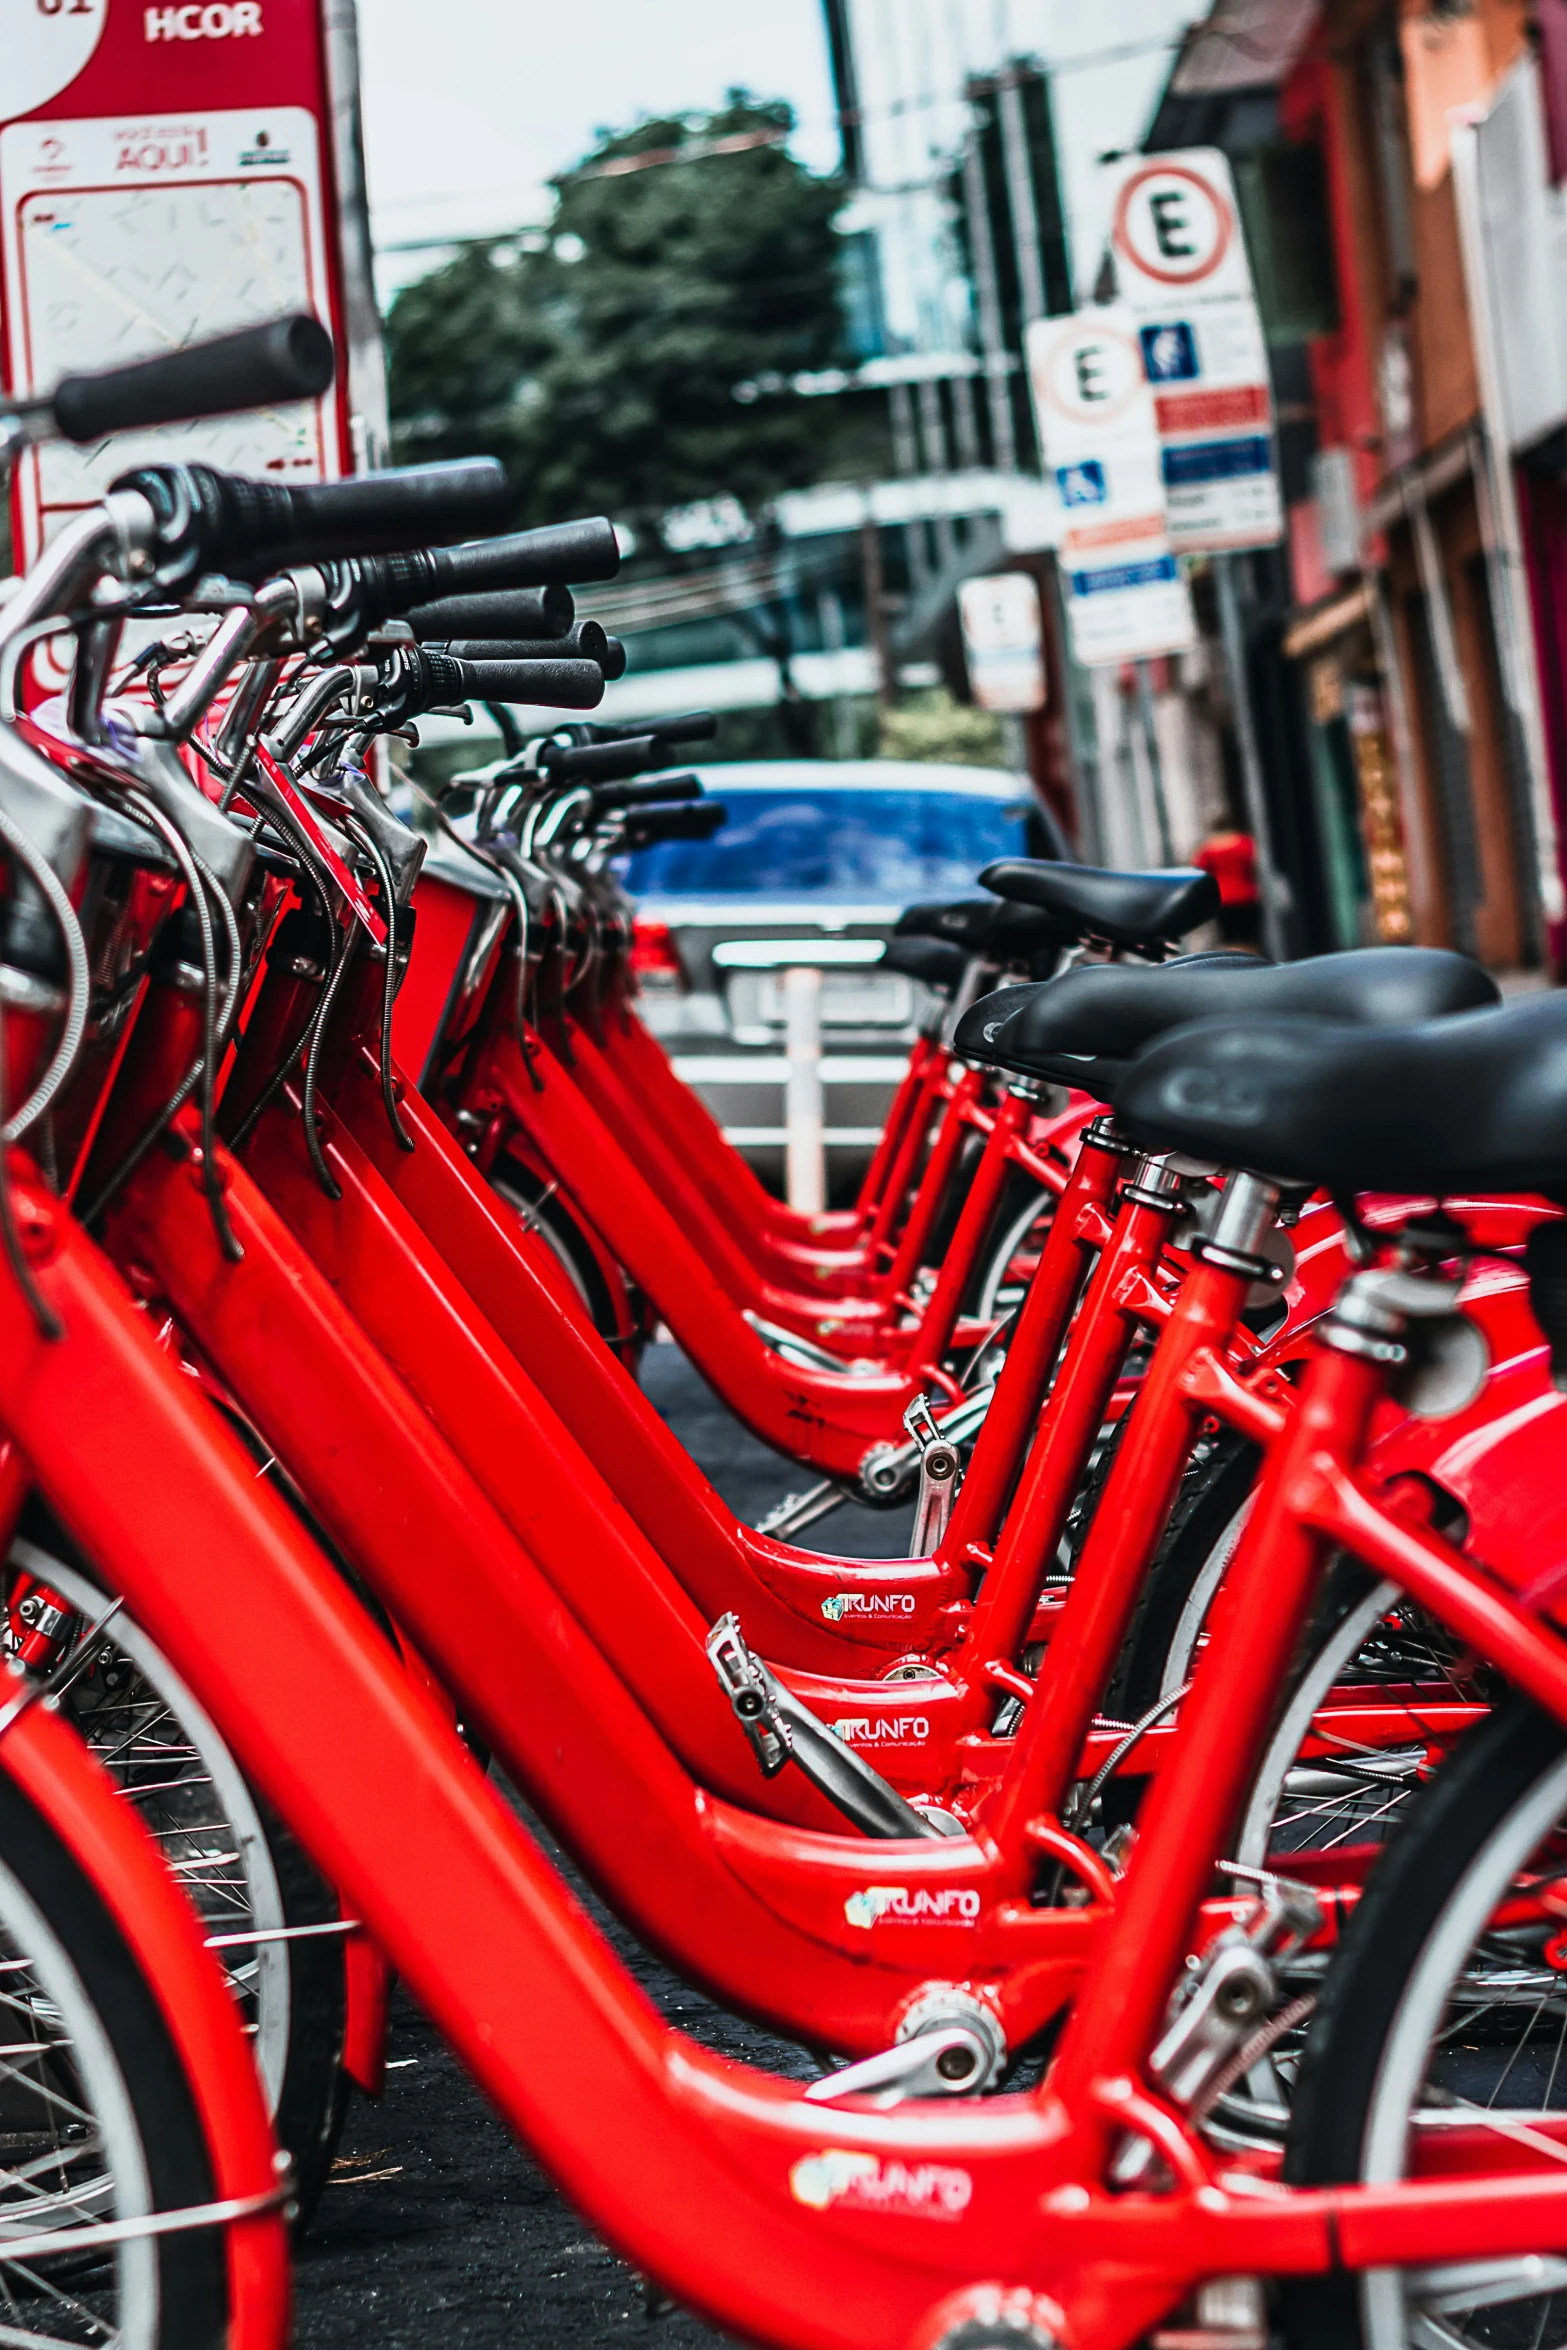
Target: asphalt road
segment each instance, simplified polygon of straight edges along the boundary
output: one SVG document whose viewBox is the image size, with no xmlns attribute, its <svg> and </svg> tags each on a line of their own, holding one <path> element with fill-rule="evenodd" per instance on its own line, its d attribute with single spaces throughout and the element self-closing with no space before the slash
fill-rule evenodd
<svg viewBox="0 0 1567 2350">
<path fill-rule="evenodd" d="M 584 2345 L 630 2341 L 658 2350 L 681 2350 L 726 2339 L 683 2310 L 650 2317 L 643 2281 L 608 2249 L 512 2138 L 409 2000 L 398 1997 L 386 2093 L 378 2103 L 357 2098 L 347 2118 L 340 2155 L 297 2269 L 297 2344 L 310 2350 L 512 2350 L 525 2339 Z M 650 1349 L 643 1381 L 657 1406 L 739 1515 L 752 1522 L 786 1494 L 811 1480 L 741 1430 L 672 1345 Z M 623 1959 L 668 2016 L 710 2046 L 796 2077 L 810 2078 L 816 2069 L 805 2050 L 744 2025 L 680 1981 L 611 1921 L 579 1884 L 578 1892 L 604 1921 Z M 910 1515 L 843 1508 L 806 1538 L 844 1556 L 904 1556 Z"/>
</svg>

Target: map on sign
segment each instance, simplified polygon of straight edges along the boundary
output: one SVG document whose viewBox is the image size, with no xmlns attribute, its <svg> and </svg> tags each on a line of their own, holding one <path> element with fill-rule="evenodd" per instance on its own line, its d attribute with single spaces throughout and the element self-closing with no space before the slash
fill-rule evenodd
<svg viewBox="0 0 1567 2350">
<path fill-rule="evenodd" d="M 326 311 L 315 123 L 300 109 L 271 109 L 159 120 L 23 123 L 0 130 L 6 275 L 15 295 L 6 313 L 12 380 L 19 391 L 46 390 L 65 374 L 129 362 L 293 310 Z M 30 554 L 68 514 L 100 496 L 112 478 L 143 462 L 200 459 L 236 471 L 310 480 L 338 471 L 330 394 L 325 400 L 121 436 L 92 447 L 50 444 L 29 455 L 21 479 L 24 534 Z"/>
</svg>

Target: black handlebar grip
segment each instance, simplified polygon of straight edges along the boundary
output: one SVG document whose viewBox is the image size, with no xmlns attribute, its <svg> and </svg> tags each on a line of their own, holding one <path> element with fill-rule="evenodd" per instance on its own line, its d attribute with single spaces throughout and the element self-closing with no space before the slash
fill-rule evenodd
<svg viewBox="0 0 1567 2350">
<path fill-rule="evenodd" d="M 68 440 L 82 444 L 114 433 L 311 398 L 328 389 L 334 374 L 334 355 L 330 333 L 314 315 L 298 313 L 114 369 L 65 377 L 55 388 L 51 404 L 58 431 Z"/>
<path fill-rule="evenodd" d="M 623 830 L 625 848 L 634 850 L 652 846 L 666 840 L 704 840 L 713 836 L 727 822 L 729 812 L 724 802 L 706 800 L 695 806 L 656 807 L 634 812 L 628 817 Z"/>
<path fill-rule="evenodd" d="M 546 771 L 552 784 L 609 782 L 627 779 L 651 765 L 658 755 L 657 739 L 648 731 L 637 736 L 605 744 L 592 744 L 580 747 L 545 743 L 538 753 L 538 765 Z"/>
<path fill-rule="evenodd" d="M 651 778 L 637 782 L 611 783 L 595 787 L 591 795 L 594 815 L 606 814 L 619 809 L 667 803 L 686 803 L 700 800 L 703 796 L 703 786 L 696 774 L 687 773 Z"/>
<path fill-rule="evenodd" d="M 558 638 L 519 639 L 507 636 L 452 637 L 444 640 L 444 649 L 456 657 L 469 660 L 542 659 L 576 659 L 593 661 L 607 671 L 609 641 L 599 623 L 589 620 L 577 623 L 565 636 Z"/>
<path fill-rule="evenodd" d="M 592 709 L 601 701 L 604 690 L 604 676 L 596 661 L 548 658 L 540 659 L 458 660 L 455 665 L 463 677 L 462 698 L 565 709 Z"/>
<path fill-rule="evenodd" d="M 605 634 L 605 652 L 601 662 L 607 680 L 614 681 L 624 676 L 627 666 L 627 650 L 622 640 L 613 635 Z"/>
<path fill-rule="evenodd" d="M 460 594 L 506 587 L 564 585 L 612 579 L 619 570 L 620 554 L 612 525 L 601 516 L 446 548 L 436 561 L 439 583 L 443 593 Z"/>
<path fill-rule="evenodd" d="M 203 464 L 148 466 L 119 477 L 110 488 L 139 492 L 152 507 L 157 522 L 153 546 L 160 583 L 173 586 L 209 569 L 257 573 L 316 558 L 367 553 L 388 548 L 420 548 L 497 519 L 509 497 L 504 472 L 493 459 L 475 459 L 360 476 L 330 483 L 289 486 L 228 474 Z"/>
<path fill-rule="evenodd" d="M 493 459 L 479 458 L 457 462 L 390 470 L 317 485 L 305 485 L 285 491 L 293 509 L 294 535 L 319 554 L 424 548 L 501 519 L 510 497 L 503 468 Z M 296 547 L 290 546 L 291 560 L 299 560 Z"/>
<path fill-rule="evenodd" d="M 672 714 L 664 718 L 646 719 L 633 724 L 595 723 L 591 730 L 594 743 L 615 742 L 636 734 L 652 733 L 664 744 L 680 744 L 711 739 L 717 734 L 716 716 L 707 710 Z"/>
<path fill-rule="evenodd" d="M 419 602 L 404 613 L 417 638 L 429 641 L 449 641 L 456 638 L 505 638 L 510 640 L 563 639 L 570 633 L 576 616 L 570 590 L 557 584 L 537 589 L 525 589 L 470 596 L 454 596 Z"/>
</svg>

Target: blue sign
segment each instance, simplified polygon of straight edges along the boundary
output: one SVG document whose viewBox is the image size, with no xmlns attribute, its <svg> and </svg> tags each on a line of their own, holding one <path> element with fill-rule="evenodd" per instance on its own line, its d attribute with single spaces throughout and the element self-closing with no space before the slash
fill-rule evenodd
<svg viewBox="0 0 1567 2350">
<path fill-rule="evenodd" d="M 1103 504 L 1107 497 L 1107 482 L 1103 463 L 1097 459 L 1083 459 L 1071 465 L 1056 468 L 1056 477 L 1062 501 L 1068 507 Z"/>
<path fill-rule="evenodd" d="M 1271 451 L 1268 437 L 1259 435 L 1202 443 L 1167 446 L 1162 453 L 1162 472 L 1166 486 L 1171 489 L 1269 473 L 1271 466 Z"/>
<path fill-rule="evenodd" d="M 1158 558 L 1101 569 L 1078 571 L 1071 573 L 1071 589 L 1074 596 L 1080 597 L 1176 581 L 1178 574 L 1177 562 L 1172 554 Z"/>
<path fill-rule="evenodd" d="M 1183 320 L 1164 324 L 1144 325 L 1139 331 L 1147 377 L 1151 384 L 1193 381 L 1201 374 L 1192 326 Z"/>
</svg>

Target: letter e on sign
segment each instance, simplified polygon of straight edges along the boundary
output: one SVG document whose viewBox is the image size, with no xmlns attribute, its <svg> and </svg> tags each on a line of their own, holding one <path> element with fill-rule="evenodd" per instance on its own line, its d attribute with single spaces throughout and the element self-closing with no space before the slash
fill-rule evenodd
<svg viewBox="0 0 1567 2350">
<path fill-rule="evenodd" d="M 1046 401 L 1077 422 L 1113 420 L 1121 415 L 1143 387 L 1144 369 L 1139 346 L 1129 335 L 1115 328 L 1086 321 L 1056 341 L 1048 361 L 1043 391 Z"/>
<path fill-rule="evenodd" d="M 1128 178 L 1121 190 L 1113 218 L 1112 239 L 1117 255 L 1144 277 L 1168 286 L 1193 285 L 1211 276 L 1225 256 L 1236 229 L 1227 195 L 1189 165 L 1154 163 Z"/>
<path fill-rule="evenodd" d="M 4 64 L 0 76 L 0 120 L 12 120 L 27 114 L 64 91 L 88 64 L 102 37 L 107 17 L 108 0 L 11 0 L 5 11 Z"/>
</svg>

